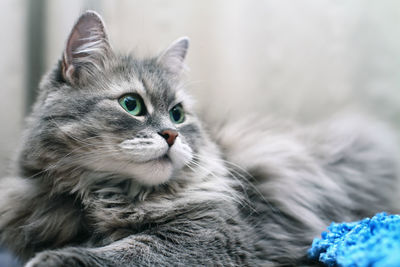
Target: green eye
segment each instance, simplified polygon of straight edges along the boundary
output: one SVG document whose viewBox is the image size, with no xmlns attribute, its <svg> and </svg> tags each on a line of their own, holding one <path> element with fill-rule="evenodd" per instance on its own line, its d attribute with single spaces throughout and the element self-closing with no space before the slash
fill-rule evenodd
<svg viewBox="0 0 400 267">
<path fill-rule="evenodd" d="M 185 118 L 185 116 L 183 108 L 181 104 L 178 104 L 171 109 L 169 113 L 172 121 L 173 122 L 177 124 L 179 124 L 183 122 Z"/>
<path fill-rule="evenodd" d="M 129 113 L 134 116 L 138 116 L 143 115 L 145 110 L 144 107 L 142 100 L 139 95 L 129 94 L 131 95 L 126 95 L 120 98 L 119 101 L 120 105 Z"/>
</svg>

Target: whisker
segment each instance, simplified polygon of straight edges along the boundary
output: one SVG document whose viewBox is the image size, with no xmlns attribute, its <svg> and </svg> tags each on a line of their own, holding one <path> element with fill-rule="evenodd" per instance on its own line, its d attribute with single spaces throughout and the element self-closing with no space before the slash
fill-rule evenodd
<svg viewBox="0 0 400 267">
<path fill-rule="evenodd" d="M 206 171 L 212 176 L 215 178 L 219 178 L 218 176 L 214 174 L 214 172 L 210 170 L 203 166 L 199 163 L 194 160 L 192 160 L 191 163 L 192 164 L 199 168 L 200 168 Z M 248 203 L 244 203 L 243 199 L 238 195 L 240 194 L 235 194 L 237 195 L 233 195 L 233 200 L 239 204 L 244 207 L 245 206 L 249 206 Z M 196 172 L 196 170 L 194 170 L 189 166 L 187 167 L 191 168 L 191 169 Z M 246 204 L 248 205 L 243 205 Z"/>
<path fill-rule="evenodd" d="M 262 200 L 262 201 L 270 207 L 272 211 L 279 213 L 281 212 L 273 206 L 270 202 L 271 201 L 267 200 L 263 194 L 258 188 L 249 178 L 249 177 L 254 179 L 254 176 L 240 166 L 234 163 L 220 158 L 214 157 L 209 157 L 205 158 L 204 156 L 197 154 L 193 156 L 201 160 L 209 160 L 218 161 L 224 164 L 231 178 L 235 179 L 240 185 L 246 195 L 247 199 L 248 197 L 245 187 L 242 182 L 243 182 L 251 188 Z M 237 170 L 233 169 L 228 166 L 225 165 L 228 164 L 240 170 Z"/>
</svg>

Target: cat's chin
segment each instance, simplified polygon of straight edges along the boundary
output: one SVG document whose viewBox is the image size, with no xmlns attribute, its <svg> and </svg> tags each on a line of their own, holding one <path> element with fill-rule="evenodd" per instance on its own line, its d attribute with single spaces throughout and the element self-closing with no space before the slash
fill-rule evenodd
<svg viewBox="0 0 400 267">
<path fill-rule="evenodd" d="M 167 182 L 171 177 L 174 171 L 174 167 L 170 158 L 168 157 L 163 157 L 158 159 L 152 160 L 144 163 L 132 164 L 131 166 L 127 166 L 124 171 L 128 174 L 133 177 L 133 179 L 141 184 L 149 186 L 153 186 L 162 184 Z"/>
</svg>

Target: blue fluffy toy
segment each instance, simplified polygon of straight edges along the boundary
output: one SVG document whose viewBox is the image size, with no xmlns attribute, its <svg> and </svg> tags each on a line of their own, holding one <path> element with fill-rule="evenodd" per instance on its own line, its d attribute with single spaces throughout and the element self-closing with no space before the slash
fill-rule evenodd
<svg viewBox="0 0 400 267">
<path fill-rule="evenodd" d="M 329 266 L 358 267 L 400 267 L 400 215 L 388 215 L 385 213 L 379 213 L 371 219 L 367 218 L 357 222 L 347 223 L 332 223 L 328 228 L 329 232 L 323 232 L 320 238 L 314 239 L 312 246 L 308 252 L 309 257 L 319 261 Z"/>
</svg>

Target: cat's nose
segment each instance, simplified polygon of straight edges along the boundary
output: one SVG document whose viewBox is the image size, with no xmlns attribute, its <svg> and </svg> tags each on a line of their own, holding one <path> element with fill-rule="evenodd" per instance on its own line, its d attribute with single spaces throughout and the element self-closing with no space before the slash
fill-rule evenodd
<svg viewBox="0 0 400 267">
<path fill-rule="evenodd" d="M 174 144 L 175 140 L 178 135 L 178 132 L 175 131 L 170 129 L 167 129 L 160 132 L 159 133 L 166 141 L 170 148 L 173 144 Z"/>
</svg>

